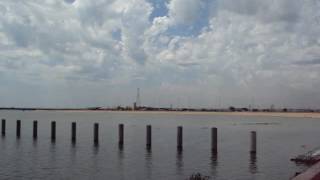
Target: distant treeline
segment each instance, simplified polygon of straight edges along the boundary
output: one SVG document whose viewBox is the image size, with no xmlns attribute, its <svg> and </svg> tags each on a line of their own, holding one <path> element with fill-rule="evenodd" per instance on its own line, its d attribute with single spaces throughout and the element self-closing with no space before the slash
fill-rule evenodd
<svg viewBox="0 0 320 180">
<path fill-rule="evenodd" d="M 320 109 L 294 109 L 288 108 L 276 109 L 268 108 L 270 109 L 246 108 L 239 108 L 231 106 L 228 108 L 224 109 L 202 108 L 179 108 L 157 107 L 150 107 L 146 106 L 133 108 L 129 106 L 121 107 L 123 106 L 116 106 L 118 107 L 110 108 L 99 107 L 77 108 L 34 108 L 12 107 L 0 107 L 0 110 L 5 110 L 26 111 L 33 111 L 37 110 L 52 111 L 134 111 L 167 111 L 198 112 L 320 112 Z"/>
<path fill-rule="evenodd" d="M 11 107 L 9 108 L 5 107 L 1 107 L 0 110 L 14 110 L 27 111 L 42 110 L 85 110 L 87 109 L 75 108 L 25 108 Z"/>
</svg>

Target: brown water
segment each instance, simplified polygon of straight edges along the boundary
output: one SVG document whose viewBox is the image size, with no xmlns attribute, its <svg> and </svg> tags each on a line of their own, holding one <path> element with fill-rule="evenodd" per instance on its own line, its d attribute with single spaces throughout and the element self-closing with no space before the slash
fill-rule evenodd
<svg viewBox="0 0 320 180">
<path fill-rule="evenodd" d="M 276 180 L 289 179 L 296 171 L 300 171 L 306 167 L 292 163 L 289 159 L 298 154 L 303 153 L 320 145 L 317 137 L 320 133 L 320 119 L 294 118 L 259 117 L 229 116 L 195 115 L 159 114 L 96 112 L 58 112 L 32 111 L 28 112 L 14 111 L 0 111 L 0 118 L 7 118 L 7 135 L 0 139 L 0 179 L 125 179 L 132 180 L 137 179 L 170 180 L 185 179 L 193 173 L 199 172 L 216 180 L 248 180 L 252 179 L 263 180 Z M 210 127 L 218 127 L 219 152 L 217 156 L 212 156 L 210 148 Z M 176 128 L 180 124 L 184 129 L 184 148 L 182 153 L 178 153 L 176 149 Z M 256 157 L 250 156 L 249 150 L 250 142 L 250 133 L 253 130 L 258 132 L 258 151 Z M 145 147 L 145 128 L 146 124 L 151 124 L 153 136 L 152 151 L 147 151 Z M 125 141 L 122 151 L 118 146 L 118 123 L 125 123 Z M 96 121 L 100 124 L 100 142 L 98 148 L 93 145 L 93 125 Z M 51 143 L 50 136 L 50 124 L 53 120 L 57 122 L 57 138 L 55 143 Z M 73 121 L 77 122 L 77 140 L 76 144 L 71 144 L 71 125 Z M 38 140 L 32 140 L 32 120 L 38 120 Z M 21 139 L 16 139 L 15 128 L 17 119 L 22 119 Z"/>
</svg>

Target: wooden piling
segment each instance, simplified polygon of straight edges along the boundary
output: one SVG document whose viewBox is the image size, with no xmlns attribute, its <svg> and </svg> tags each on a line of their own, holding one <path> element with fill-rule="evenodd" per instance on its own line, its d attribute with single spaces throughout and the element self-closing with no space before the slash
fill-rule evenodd
<svg viewBox="0 0 320 180">
<path fill-rule="evenodd" d="M 152 145 L 152 126 L 151 125 L 147 125 L 146 130 L 146 145 L 147 149 L 151 149 Z"/>
<path fill-rule="evenodd" d="M 251 131 L 251 146 L 250 153 L 252 154 L 256 154 L 257 148 L 257 141 L 256 143 L 257 139 L 257 136 L 255 131 Z"/>
<path fill-rule="evenodd" d="M 16 125 L 16 134 L 17 138 L 20 138 L 21 132 L 21 120 L 17 120 Z"/>
<path fill-rule="evenodd" d="M 177 128 L 177 148 L 180 152 L 183 148 L 183 128 L 184 127 L 180 126 L 178 127 Z"/>
<path fill-rule="evenodd" d="M 33 138 L 36 139 L 37 139 L 38 123 L 35 119 L 35 121 L 33 121 Z"/>
<path fill-rule="evenodd" d="M 215 127 L 214 126 L 211 130 L 211 147 L 212 153 L 216 153 L 215 154 L 218 152 L 218 147 L 217 142 L 218 144 L 217 135 L 217 128 Z"/>
<path fill-rule="evenodd" d="M 122 146 L 123 146 L 124 142 L 124 124 L 119 124 L 118 131 L 119 129 L 119 138 L 118 136 L 119 140 L 119 145 Z"/>
<path fill-rule="evenodd" d="M 72 122 L 71 129 L 71 139 L 73 143 L 76 142 L 76 122 Z"/>
<path fill-rule="evenodd" d="M 53 121 L 51 123 L 51 140 L 54 141 L 56 140 L 56 123 L 57 122 Z"/>
<path fill-rule="evenodd" d="M 6 120 L 4 119 L 2 119 L 2 131 L 1 129 L 2 136 L 5 136 L 6 132 Z"/>
<path fill-rule="evenodd" d="M 98 123 L 94 123 L 94 144 L 97 145 L 99 144 L 99 124 Z"/>
</svg>

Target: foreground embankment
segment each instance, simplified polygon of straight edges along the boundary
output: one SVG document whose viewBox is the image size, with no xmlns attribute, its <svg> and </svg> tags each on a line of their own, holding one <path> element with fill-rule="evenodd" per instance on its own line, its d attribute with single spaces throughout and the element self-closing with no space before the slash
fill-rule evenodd
<svg viewBox="0 0 320 180">
<path fill-rule="evenodd" d="M 320 162 L 318 162 L 318 163 L 314 165 L 308 169 L 304 172 L 300 174 L 293 178 L 291 179 L 294 180 L 319 180 L 320 178 Z"/>
</svg>

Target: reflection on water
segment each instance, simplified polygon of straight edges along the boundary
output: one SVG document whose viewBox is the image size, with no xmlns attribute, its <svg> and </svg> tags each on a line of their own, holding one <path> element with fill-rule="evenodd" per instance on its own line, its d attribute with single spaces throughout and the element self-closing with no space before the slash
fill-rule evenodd
<svg viewBox="0 0 320 180">
<path fill-rule="evenodd" d="M 269 118 L 249 117 L 244 118 L 233 116 L 207 116 L 171 115 L 115 113 L 96 113 L 26 112 L 22 113 L 14 112 L 0 112 L 2 116 L 8 116 L 12 121 L 8 120 L 8 133 L 0 139 L 0 179 L 77 179 L 81 180 L 90 179 L 102 179 L 106 178 L 123 180 L 130 179 L 150 179 L 155 180 L 166 179 L 171 180 L 184 179 L 194 172 L 200 172 L 216 180 L 226 179 L 230 180 L 237 179 L 287 179 L 302 168 L 298 167 L 289 161 L 291 155 L 295 155 L 307 151 L 299 146 L 303 144 L 317 145 L 317 141 L 313 134 L 317 134 L 320 121 L 306 119 L 302 121 L 289 118 Z M 250 155 L 246 144 L 250 142 L 247 134 L 253 128 L 264 135 L 260 137 L 262 147 L 257 155 Z M 214 124 L 220 129 L 219 154 L 211 153 L 208 143 L 211 139 L 206 130 Z M 183 125 L 185 129 L 185 147 L 196 147 L 194 148 L 187 148 L 183 151 L 177 151 L 176 132 L 176 125 Z M 154 127 L 154 149 L 145 149 L 145 133 L 144 129 L 147 123 Z M 117 126 L 120 121 L 128 125 L 125 147 L 118 144 L 118 131 Z M 78 140 L 75 145 L 70 139 L 70 128 L 69 124 L 74 121 L 79 122 L 81 131 L 78 135 Z M 102 138 L 98 145 L 93 143 L 92 132 L 92 125 L 94 121 L 99 122 L 102 130 L 99 136 L 109 138 Z M 56 119 L 58 132 L 57 141 L 51 141 L 50 130 L 51 119 Z M 25 118 L 21 139 L 16 138 L 16 119 L 21 117 Z M 32 140 L 32 119 L 40 119 L 38 139 Z M 282 126 L 260 126 L 264 122 L 274 122 L 280 120 Z M 245 124 L 235 127 L 232 123 Z M 276 146 L 278 153 L 272 153 Z"/>
<path fill-rule="evenodd" d="M 147 179 L 151 179 L 152 177 L 152 166 L 153 168 L 152 159 L 152 150 L 148 148 L 146 148 L 145 153 L 145 167 L 146 175 Z"/>
<path fill-rule="evenodd" d="M 211 167 L 211 171 L 212 177 L 213 179 L 217 177 L 217 173 L 218 161 L 218 154 L 216 153 L 211 153 L 211 159 L 210 163 Z"/>
<path fill-rule="evenodd" d="M 98 148 L 99 146 L 99 142 L 94 142 L 93 145 L 94 147 Z"/>
<path fill-rule="evenodd" d="M 120 168 L 122 166 L 124 158 L 124 153 L 123 149 L 119 149 L 118 154 L 118 159 L 120 164 Z"/>
<path fill-rule="evenodd" d="M 20 138 L 16 138 L 15 145 L 17 150 L 18 148 L 19 150 L 21 142 Z"/>
<path fill-rule="evenodd" d="M 76 141 L 74 141 L 72 140 L 71 144 L 73 149 L 74 148 L 76 147 Z"/>
<path fill-rule="evenodd" d="M 124 174 L 125 168 L 124 169 L 125 164 L 124 162 L 125 156 L 125 152 L 123 148 L 123 144 L 121 147 L 119 143 L 118 147 L 119 149 L 117 155 L 118 153 L 118 163 L 116 164 L 117 168 L 118 175 L 118 179 L 121 180 L 125 179 L 125 172 Z"/>
<path fill-rule="evenodd" d="M 55 139 L 51 139 L 51 142 L 50 146 L 51 148 L 56 145 L 56 143 Z"/>
<path fill-rule="evenodd" d="M 99 165 L 99 146 L 93 146 L 92 151 L 93 151 L 92 156 L 92 160 L 93 166 L 95 171 L 99 171 L 99 169 L 97 168 Z"/>
<path fill-rule="evenodd" d="M 70 156 L 71 160 L 71 165 L 73 165 L 74 164 L 76 160 L 76 156 L 77 148 L 75 143 L 71 143 L 70 154 L 71 158 Z"/>
<path fill-rule="evenodd" d="M 119 151 L 123 151 L 124 147 L 124 145 L 119 143 L 118 146 Z"/>
<path fill-rule="evenodd" d="M 184 165 L 183 158 L 183 152 L 182 150 L 178 150 L 176 154 L 176 170 L 177 174 L 181 175 L 182 173 L 183 175 L 183 169 Z"/>
<path fill-rule="evenodd" d="M 55 156 L 56 154 L 56 146 L 55 142 L 51 142 L 50 145 L 49 149 L 50 155 L 50 160 L 53 162 L 55 162 L 56 158 Z"/>
<path fill-rule="evenodd" d="M 93 156 L 97 156 L 99 152 L 99 146 L 94 146 L 92 147 L 93 155 Z"/>
<path fill-rule="evenodd" d="M 37 148 L 38 143 L 37 139 L 33 139 L 33 140 L 32 144 L 34 149 L 36 150 Z"/>
<path fill-rule="evenodd" d="M 249 168 L 250 173 L 255 174 L 258 172 L 257 162 L 257 158 L 256 153 L 250 153 L 250 157 Z"/>
</svg>

